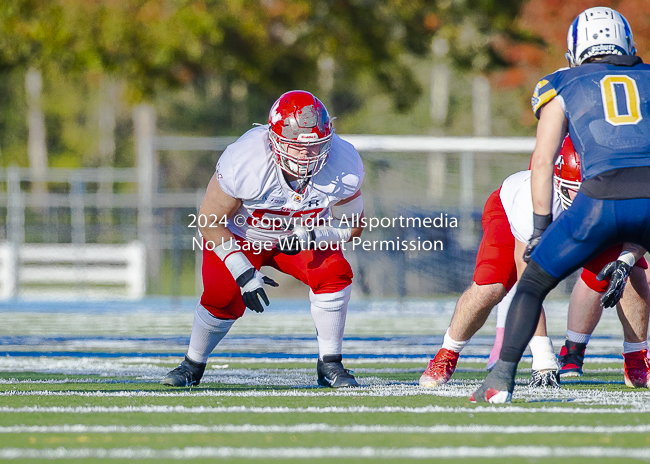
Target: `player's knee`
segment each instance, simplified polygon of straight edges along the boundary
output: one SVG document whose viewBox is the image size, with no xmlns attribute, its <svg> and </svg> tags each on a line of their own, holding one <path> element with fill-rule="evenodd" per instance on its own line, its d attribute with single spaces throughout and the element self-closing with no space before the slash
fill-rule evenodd
<svg viewBox="0 0 650 464">
<path fill-rule="evenodd" d="M 518 291 L 536 296 L 542 298 L 546 296 L 560 281 L 560 280 L 552 276 L 541 267 L 538 263 L 533 260 L 531 260 L 518 283 Z"/>
<path fill-rule="evenodd" d="M 246 307 L 240 295 L 237 295 L 238 298 L 233 298 L 226 303 L 212 301 L 204 294 L 200 302 L 201 306 L 213 316 L 219 319 L 237 319 L 243 316 Z"/>
<path fill-rule="evenodd" d="M 491 308 L 505 297 L 507 293 L 505 286 L 501 283 L 479 284 L 475 280 L 463 294 L 459 300 L 464 305 L 470 304 L 477 309 L 480 308 Z"/>
<path fill-rule="evenodd" d="M 501 283 L 482 284 L 478 284 L 474 282 L 470 289 L 474 292 L 478 294 L 483 298 L 493 299 L 501 296 L 505 296 L 507 292 L 505 286 Z"/>
<path fill-rule="evenodd" d="M 312 291 L 309 296 L 312 304 L 312 309 L 315 307 L 323 311 L 329 311 L 331 312 L 340 311 L 347 307 L 347 302 L 349 301 L 351 293 L 351 287 L 350 285 L 338 291 L 323 293 L 315 293 Z"/>
<path fill-rule="evenodd" d="M 344 258 L 330 263 L 321 269 L 313 270 L 309 276 L 309 286 L 314 293 L 331 293 L 341 291 L 347 287 L 352 283 L 353 273 L 350 265 Z"/>
</svg>

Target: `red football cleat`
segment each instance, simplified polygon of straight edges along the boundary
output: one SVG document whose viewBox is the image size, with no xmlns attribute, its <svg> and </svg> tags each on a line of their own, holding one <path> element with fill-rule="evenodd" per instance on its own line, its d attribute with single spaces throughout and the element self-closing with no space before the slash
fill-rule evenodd
<svg viewBox="0 0 650 464">
<path fill-rule="evenodd" d="M 460 353 L 457 353 L 447 349 L 441 348 L 433 359 L 429 363 L 428 367 L 419 379 L 419 385 L 425 387 L 434 388 L 448 382 L 455 370 Z"/>
<path fill-rule="evenodd" d="M 624 354 L 624 375 L 625 383 L 628 387 L 635 388 L 645 388 L 650 387 L 650 361 L 647 357 L 647 350 L 642 350 L 640 351 Z"/>
</svg>

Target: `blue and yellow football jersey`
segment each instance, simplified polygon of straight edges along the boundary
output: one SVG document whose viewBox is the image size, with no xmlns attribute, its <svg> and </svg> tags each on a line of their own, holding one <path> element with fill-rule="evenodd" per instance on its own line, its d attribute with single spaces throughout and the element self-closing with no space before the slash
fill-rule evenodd
<svg viewBox="0 0 650 464">
<path fill-rule="evenodd" d="M 569 124 L 569 133 L 577 152 L 581 154 L 581 167 L 583 180 L 613 169 L 642 166 L 650 166 L 650 66 L 633 57 L 628 58 L 637 60 L 637 64 L 630 66 L 621 66 L 604 63 L 589 63 L 573 68 L 563 68 L 541 79 L 535 88 L 531 102 L 536 118 L 543 106 L 556 97 L 561 98 Z"/>
</svg>

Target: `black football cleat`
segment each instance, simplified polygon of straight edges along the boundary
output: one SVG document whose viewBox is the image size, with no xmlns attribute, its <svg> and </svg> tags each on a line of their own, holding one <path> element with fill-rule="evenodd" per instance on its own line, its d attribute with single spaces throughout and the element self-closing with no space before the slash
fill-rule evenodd
<svg viewBox="0 0 650 464">
<path fill-rule="evenodd" d="M 161 380 L 161 384 L 174 387 L 181 387 L 198 386 L 203 375 L 207 363 L 198 363 L 185 356 L 185 358 L 180 365 L 171 371 Z"/>
<path fill-rule="evenodd" d="M 328 355 L 323 357 L 323 361 L 319 357 L 317 365 L 318 385 L 325 387 L 339 388 L 344 387 L 358 387 L 359 385 L 356 380 L 351 371 L 344 368 L 342 364 L 342 355 Z"/>
<path fill-rule="evenodd" d="M 587 345 L 584 343 L 576 343 L 566 340 L 565 345 L 561 348 L 559 358 L 560 370 L 559 372 L 561 377 L 577 377 L 583 375 L 583 368 L 585 351 Z"/>
</svg>

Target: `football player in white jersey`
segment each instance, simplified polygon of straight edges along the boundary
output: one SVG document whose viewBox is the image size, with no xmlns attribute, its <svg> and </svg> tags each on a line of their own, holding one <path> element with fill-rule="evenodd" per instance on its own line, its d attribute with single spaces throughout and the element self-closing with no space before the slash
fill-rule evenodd
<svg viewBox="0 0 650 464">
<path fill-rule="evenodd" d="M 493 193 L 486 203 L 483 215 L 484 235 L 479 250 L 473 283 L 459 299 L 449 328 L 445 336 L 442 347 L 431 361 L 420 379 L 420 385 L 427 387 L 436 387 L 447 382 L 451 378 L 461 351 L 475 332 L 481 329 L 494 305 L 509 305 L 518 278 L 526 267 L 521 256 L 534 226 L 531 219 L 532 203 L 530 184 L 530 171 L 522 171 L 509 177 L 498 190 Z M 648 296 L 647 288 L 644 284 L 642 267 L 647 265 L 641 258 L 635 267 L 633 289 L 623 302 L 627 313 L 618 308 L 624 327 L 626 354 L 630 348 L 635 350 L 638 345 L 627 341 L 639 342 L 644 341 L 647 330 Z M 531 386 L 559 386 L 558 367 L 551 342 L 546 333 L 545 317 L 543 311 L 535 333 L 530 343 L 533 360 Z M 582 291 L 580 301 L 572 300 L 574 315 L 592 314 L 594 305 L 599 305 L 600 293 L 607 289 L 607 282 L 596 281 L 596 275 L 605 264 L 619 255 L 622 246 L 618 245 L 603 253 L 586 266 L 576 287 Z M 638 369 L 632 355 L 626 356 L 625 379 L 635 386 L 645 385 L 648 377 L 647 369 Z M 557 217 L 571 203 L 570 194 L 563 183 L 558 183 L 554 192 L 553 217 Z M 497 343 L 493 352 L 498 357 L 507 311 L 500 311 L 497 322 Z M 577 155 L 568 137 L 561 150 L 561 158 L 575 162 Z M 579 183 L 573 182 L 568 188 L 579 189 Z"/>
<path fill-rule="evenodd" d="M 196 308 L 188 351 L 183 362 L 161 380 L 164 385 L 183 387 L 199 384 L 209 355 L 247 308 L 260 313 L 269 302 L 263 285 L 278 286 L 259 271 L 262 266 L 270 266 L 307 283 L 319 350 L 317 373 L 319 385 L 337 388 L 359 386 L 354 377 L 342 364 L 342 340 L 353 274 L 349 264 L 343 256 L 341 244 L 363 233 L 358 220 L 363 214 L 363 202 L 360 188 L 365 174 L 361 158 L 352 145 L 335 135 L 326 107 L 308 91 L 291 91 L 282 95 L 271 108 L 268 125 L 253 128 L 228 147 L 221 156 L 200 208 L 199 216 L 208 218 L 199 228 L 204 242 L 202 275 L 204 292 Z M 227 226 L 220 220 L 227 217 Z"/>
<path fill-rule="evenodd" d="M 632 244 L 619 244 L 609 248 L 584 265 L 580 278 L 575 284 L 569 305 L 567 339 L 560 352 L 560 375 L 566 377 L 581 375 L 585 349 L 590 336 L 599 320 L 602 313 L 601 297 L 608 289 L 609 282 L 597 276 L 607 263 L 616 260 L 623 250 L 633 250 L 635 265 L 630 274 L 631 286 L 616 307 L 623 329 L 624 381 L 630 387 L 645 387 L 650 377 L 644 361 L 647 350 L 648 312 L 650 308 L 650 296 L 644 272 L 648 265 L 643 257 L 645 250 Z M 501 195 L 506 213 L 510 219 L 511 229 L 518 245 L 515 257 L 523 260 L 523 251 L 533 231 L 532 214 L 531 171 L 524 171 L 512 175 L 502 184 Z M 580 160 L 568 138 L 563 146 L 570 144 L 570 151 L 563 148 L 559 164 L 555 168 L 555 187 L 552 216 L 554 221 L 564 209 L 569 207 L 580 186 L 579 168 Z M 498 313 L 505 309 L 505 314 L 515 292 L 511 290 L 507 298 L 499 304 Z M 566 182 L 567 172 L 578 172 L 572 181 Z M 505 327 L 505 316 L 500 321 L 497 326 Z"/>
<path fill-rule="evenodd" d="M 618 257 L 623 249 L 623 245 L 615 245 L 600 254 L 584 266 L 581 274 L 572 291 L 568 314 L 566 341 L 560 352 L 560 377 L 581 376 L 586 346 L 602 314 L 603 306 L 613 306 L 607 302 L 613 297 L 608 288 L 609 281 L 598 276 L 600 270 Z M 626 385 L 631 386 L 644 386 L 648 381 L 648 369 L 643 361 L 647 347 L 646 339 L 650 298 L 643 271 L 648 268 L 646 260 L 642 258 L 643 248 L 627 244 L 624 249 L 634 250 L 636 264 L 631 273 L 632 291 L 625 292 L 620 304 L 616 305 L 619 318 L 622 323 L 624 335 L 623 351 Z M 514 202 L 504 202 L 504 206 L 511 221 L 511 232 L 520 243 L 528 243 L 526 237 L 532 236 L 532 199 L 530 185 L 530 170 L 509 176 L 501 190 L 503 197 L 517 198 Z M 562 148 L 561 155 L 555 167 L 554 182 L 553 218 L 557 217 L 559 204 L 565 209 L 569 207 L 581 184 L 580 157 L 567 136 Z M 512 297 L 517 289 L 513 288 L 497 307 L 497 340 L 490 356 L 492 364 L 498 359 L 503 339 L 505 320 Z"/>
</svg>

